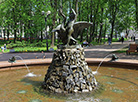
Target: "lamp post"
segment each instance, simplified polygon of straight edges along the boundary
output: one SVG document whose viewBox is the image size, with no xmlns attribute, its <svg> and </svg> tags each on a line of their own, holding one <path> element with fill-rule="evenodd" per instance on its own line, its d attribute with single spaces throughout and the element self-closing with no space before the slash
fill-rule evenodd
<svg viewBox="0 0 138 102">
<path fill-rule="evenodd" d="M 45 19 L 45 26 L 46 34 L 45 32 L 46 36 L 46 51 L 50 51 L 48 49 L 48 41 L 47 28 L 47 17 L 50 15 L 51 11 L 46 11 L 48 12 L 42 11 L 42 15 L 44 15 Z"/>
</svg>

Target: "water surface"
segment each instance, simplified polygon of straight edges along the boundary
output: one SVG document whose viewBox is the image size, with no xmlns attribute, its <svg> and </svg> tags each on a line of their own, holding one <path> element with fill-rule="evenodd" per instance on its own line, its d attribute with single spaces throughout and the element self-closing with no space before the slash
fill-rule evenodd
<svg viewBox="0 0 138 102">
<path fill-rule="evenodd" d="M 123 69 L 119 68 L 105 67 L 100 67 L 98 74 L 95 75 L 95 77 L 100 84 L 99 90 L 94 91 L 96 92 L 77 94 L 58 94 L 48 93 L 44 93 L 42 89 L 40 88 L 43 81 L 46 73 L 47 71 L 47 66 L 33 66 L 28 68 L 30 68 L 31 72 L 35 72 L 33 73 L 37 75 L 42 75 L 38 77 L 27 78 L 23 77 L 28 73 L 26 69 L 17 69 L 4 71 L 0 71 L 0 102 L 134 102 L 138 101 L 138 70 Z M 97 66 L 88 66 L 93 69 L 91 70 L 96 70 Z"/>
</svg>

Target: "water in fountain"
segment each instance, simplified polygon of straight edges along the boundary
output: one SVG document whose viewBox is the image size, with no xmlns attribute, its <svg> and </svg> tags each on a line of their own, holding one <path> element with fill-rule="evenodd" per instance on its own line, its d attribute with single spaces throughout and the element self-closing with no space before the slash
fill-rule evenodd
<svg viewBox="0 0 138 102">
<path fill-rule="evenodd" d="M 114 54 L 110 54 L 106 56 L 105 56 L 98 66 L 96 70 L 96 71 L 91 72 L 95 75 L 96 74 L 97 74 L 100 67 L 104 60 L 111 55 L 114 56 L 116 55 Z M 114 60 L 115 60 L 115 59 L 114 58 Z"/>
<path fill-rule="evenodd" d="M 25 62 L 21 56 L 13 56 L 16 58 L 20 58 L 24 63 L 27 69 L 28 72 L 29 73 L 24 76 L 27 77 L 33 77 L 42 76 L 40 75 L 36 75 L 32 73 L 34 72 L 30 72 L 30 71 L 28 67 Z"/>
</svg>

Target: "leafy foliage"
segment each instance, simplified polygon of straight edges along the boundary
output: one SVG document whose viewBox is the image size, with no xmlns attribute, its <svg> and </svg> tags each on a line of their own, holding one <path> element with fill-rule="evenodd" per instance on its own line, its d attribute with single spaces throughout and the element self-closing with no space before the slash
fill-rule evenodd
<svg viewBox="0 0 138 102">
<path fill-rule="evenodd" d="M 51 30 L 59 24 L 62 23 L 62 19 L 60 15 L 58 13 L 60 7 L 63 11 L 66 16 L 68 16 L 70 12 L 70 8 L 74 8 L 74 10 L 76 6 L 76 2 L 78 2 L 78 9 L 77 7 L 78 13 L 78 21 L 85 21 L 92 22 L 93 26 L 89 29 L 85 29 L 82 34 L 80 34 L 79 40 L 81 40 L 81 42 L 86 39 L 90 43 L 94 41 L 100 42 L 101 40 L 102 39 L 106 37 L 106 35 L 111 36 L 111 38 L 115 36 L 125 30 L 127 31 L 128 30 L 132 27 L 136 29 L 138 24 L 137 16 L 138 14 L 138 1 L 136 0 L 28 0 L 3 0 L 0 4 L 0 25 L 3 29 L 2 28 L 3 32 L 5 29 L 5 37 L 9 38 L 9 35 L 12 35 L 14 38 L 14 44 L 10 44 L 9 46 L 14 47 L 19 46 L 23 47 L 24 42 L 18 42 L 17 44 L 16 40 L 18 39 L 22 41 L 22 35 L 28 42 L 32 43 L 35 42 L 35 39 L 40 39 L 41 37 L 41 42 L 37 42 L 35 46 L 44 46 L 44 45 L 40 43 L 42 42 L 44 38 L 52 39 L 52 35 Z M 51 11 L 51 13 L 48 17 L 46 14 L 42 16 L 42 11 Z M 48 37 L 46 37 L 47 26 L 48 24 L 49 28 Z M 47 20 L 45 23 L 45 16 Z"/>
</svg>

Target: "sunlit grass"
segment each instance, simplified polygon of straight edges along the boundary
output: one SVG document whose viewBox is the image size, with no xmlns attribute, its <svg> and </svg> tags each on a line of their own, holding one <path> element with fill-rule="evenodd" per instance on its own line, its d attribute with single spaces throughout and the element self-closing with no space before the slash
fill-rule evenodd
<svg viewBox="0 0 138 102">
<path fill-rule="evenodd" d="M 32 43 L 25 41 L 19 42 L 21 41 L 16 41 L 16 43 L 13 43 L 12 39 L 10 44 L 9 41 L 5 41 L 5 42 L 2 40 L 0 42 L 0 47 L 5 45 L 3 44 L 6 44 L 7 49 L 3 51 L 5 52 L 4 53 L 10 52 L 11 49 L 14 49 L 15 52 L 39 52 L 46 51 L 47 50 L 46 45 L 46 40 L 43 40 L 43 42 L 38 41 L 40 42 L 36 41 L 35 41 Z M 55 50 L 58 48 L 56 46 L 54 47 L 50 47 L 51 43 L 49 39 L 48 41 L 48 45 L 49 45 L 48 49 L 53 48 Z M 0 52 L 2 52 L 1 48 L 0 48 Z M 54 43 L 56 44 L 56 42 Z"/>
<path fill-rule="evenodd" d="M 39 52 L 46 51 L 46 47 L 17 47 L 12 49 L 16 50 L 14 51 L 17 52 Z M 10 49 L 6 49 L 8 50 L 4 50 L 4 53 L 10 52 Z M 58 47 L 53 47 L 54 50 L 58 49 L 56 48 Z M 2 52 L 1 48 L 0 51 L 1 52 Z M 51 48 L 50 46 L 49 49 Z"/>
<path fill-rule="evenodd" d="M 113 52 L 116 53 L 126 53 L 126 50 L 128 50 L 128 48 L 124 48 L 116 51 Z"/>
</svg>

